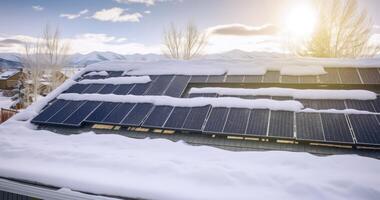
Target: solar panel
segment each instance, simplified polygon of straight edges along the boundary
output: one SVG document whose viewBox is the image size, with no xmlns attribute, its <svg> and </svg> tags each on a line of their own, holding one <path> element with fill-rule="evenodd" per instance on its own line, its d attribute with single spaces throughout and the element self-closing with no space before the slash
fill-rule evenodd
<svg viewBox="0 0 380 200">
<path fill-rule="evenodd" d="M 208 76 L 198 75 L 193 75 L 192 77 L 191 75 L 190 83 L 206 83 L 208 78 Z"/>
<path fill-rule="evenodd" d="M 49 123 L 56 124 L 60 124 L 65 120 L 81 106 L 84 102 L 85 101 L 70 101 L 60 110 L 53 115 L 47 122 Z"/>
<path fill-rule="evenodd" d="M 81 91 L 82 95 L 84 93 L 90 94 L 95 93 L 97 93 L 106 85 L 102 84 L 90 84 L 82 93 Z"/>
<path fill-rule="evenodd" d="M 103 102 L 91 113 L 92 114 L 88 116 L 85 121 L 87 122 L 100 123 L 107 117 L 109 113 L 111 113 L 114 108 L 118 105 L 118 103 L 110 102 Z"/>
<path fill-rule="evenodd" d="M 55 101 L 40 113 L 32 120 L 32 123 L 38 123 L 45 122 L 50 118 L 64 107 L 69 101 L 66 101 L 64 100 L 59 99 Z"/>
<path fill-rule="evenodd" d="M 180 97 L 183 93 L 186 88 L 190 78 L 189 76 L 175 76 L 165 93 L 165 95 L 175 97 Z"/>
<path fill-rule="evenodd" d="M 225 76 L 223 75 L 210 75 L 207 80 L 208 83 L 223 83 L 225 78 Z"/>
<path fill-rule="evenodd" d="M 224 133 L 228 133 L 245 134 L 249 116 L 250 112 L 250 110 L 249 109 L 241 108 L 231 108 L 229 112 L 227 120 L 223 131 Z"/>
<path fill-rule="evenodd" d="M 364 84 L 380 84 L 380 74 L 377 68 L 359 68 L 358 70 L 360 75 L 362 79 Z"/>
<path fill-rule="evenodd" d="M 377 96 L 377 99 L 373 100 L 372 103 L 376 112 L 380 113 L 380 96 Z"/>
<path fill-rule="evenodd" d="M 242 83 L 244 80 L 244 75 L 228 75 L 226 78 L 226 82 L 231 83 Z"/>
<path fill-rule="evenodd" d="M 320 103 L 318 102 L 319 100 L 302 99 L 301 99 L 295 99 L 298 101 L 302 103 L 304 107 L 304 108 L 319 109 L 320 109 Z"/>
<path fill-rule="evenodd" d="M 269 114 L 269 110 L 268 110 L 255 109 L 250 111 L 246 133 L 246 134 L 250 135 L 265 136 L 267 135 L 268 122 Z"/>
<path fill-rule="evenodd" d="M 272 96 L 271 98 L 274 100 L 284 101 L 287 100 L 291 100 L 294 98 L 287 96 Z"/>
<path fill-rule="evenodd" d="M 173 78 L 173 76 L 169 75 L 161 75 L 163 76 L 159 76 L 156 80 L 152 82 L 151 86 L 145 93 L 145 95 L 161 95 L 163 94 Z"/>
<path fill-rule="evenodd" d="M 107 84 L 97 93 L 102 94 L 111 94 L 118 86 L 119 85 Z"/>
<path fill-rule="evenodd" d="M 380 145 L 380 126 L 375 116 L 373 115 L 349 115 L 349 119 L 351 123 L 354 133 L 355 134 L 357 143 L 368 144 L 376 144 Z"/>
<path fill-rule="evenodd" d="M 300 83 L 317 83 L 317 76 L 300 76 Z"/>
<path fill-rule="evenodd" d="M 191 109 L 190 107 L 175 107 L 167 120 L 164 126 L 166 128 L 170 128 L 179 129 L 183 127 L 184 122 L 186 119 Z"/>
<path fill-rule="evenodd" d="M 81 124 L 84 120 L 94 109 L 101 104 L 101 102 L 89 101 L 87 101 L 82 105 L 69 117 L 62 123 L 65 125 L 76 126 L 80 126 Z"/>
<path fill-rule="evenodd" d="M 123 71 L 108 71 L 106 72 L 110 75 L 107 77 L 121 77 L 123 73 Z"/>
<path fill-rule="evenodd" d="M 108 115 L 102 122 L 110 124 L 120 124 L 121 122 L 124 118 L 132 109 L 136 104 L 137 103 L 120 103 L 113 109 L 111 113 L 108 114 Z"/>
<path fill-rule="evenodd" d="M 354 68 L 339 68 L 339 74 L 343 84 L 361 84 L 361 79 L 360 81 L 359 75 L 356 69 Z"/>
<path fill-rule="evenodd" d="M 142 84 L 135 84 L 133 88 L 130 90 L 128 94 L 135 95 L 143 95 L 149 87 L 150 85 L 150 83 L 146 83 Z"/>
<path fill-rule="evenodd" d="M 347 109 L 348 108 L 352 109 L 363 110 L 373 112 L 375 112 L 375 110 L 373 106 L 371 101 L 367 100 L 346 100 Z"/>
<path fill-rule="evenodd" d="M 296 113 L 296 127 L 297 139 L 308 140 L 316 140 L 323 141 L 324 137 L 322 125 L 320 113 L 305 113 L 299 112 L 301 113 Z"/>
<path fill-rule="evenodd" d="M 81 93 L 90 85 L 86 84 L 75 84 L 73 85 L 68 89 L 64 92 L 67 93 Z"/>
<path fill-rule="evenodd" d="M 321 116 L 322 122 L 325 138 L 327 142 L 337 142 L 352 143 L 353 141 L 349 127 L 344 114 L 328 113 L 321 113 Z"/>
<path fill-rule="evenodd" d="M 207 115 L 211 107 L 212 106 L 205 106 L 201 107 L 192 107 L 184 123 L 183 128 L 184 129 L 188 130 L 201 131 L 203 124 L 205 121 Z"/>
<path fill-rule="evenodd" d="M 299 76 L 292 76 L 284 75 L 282 76 L 281 77 L 281 83 L 297 83 L 301 82 L 298 80 L 300 79 Z"/>
<path fill-rule="evenodd" d="M 140 126 L 143 121 L 149 113 L 151 110 L 153 106 L 153 104 L 145 103 L 138 103 L 128 114 L 123 120 L 121 123 L 122 125 L 133 126 Z"/>
<path fill-rule="evenodd" d="M 263 82 L 266 83 L 278 83 L 280 78 L 280 72 L 278 71 L 266 71 L 268 72 L 264 75 Z"/>
<path fill-rule="evenodd" d="M 135 85 L 136 84 L 121 84 L 123 85 L 119 85 L 112 93 L 118 95 L 124 95 L 128 94 Z"/>
<path fill-rule="evenodd" d="M 261 75 L 245 75 L 244 78 L 244 83 L 261 83 L 263 79 L 263 76 Z"/>
<path fill-rule="evenodd" d="M 318 109 L 335 109 L 342 110 L 346 109 L 346 107 L 344 101 L 345 100 L 316 100 L 318 101 L 314 101 L 318 104 Z"/>
<path fill-rule="evenodd" d="M 156 106 L 151 112 L 145 121 L 144 121 L 142 126 L 149 127 L 158 128 L 162 128 L 162 127 L 169 116 L 173 109 L 173 107 L 171 106 Z"/>
<path fill-rule="evenodd" d="M 287 138 L 293 138 L 294 136 L 293 126 L 294 124 L 294 114 L 293 112 L 285 111 L 271 111 L 270 115 L 270 119 L 269 130 L 268 135 L 271 136 Z"/>
<path fill-rule="evenodd" d="M 215 107 L 211 109 L 210 114 L 207 120 L 204 130 L 206 132 L 218 133 L 222 133 L 226 120 L 229 109 L 227 108 L 217 107 Z"/>
<path fill-rule="evenodd" d="M 328 83 L 333 84 L 340 83 L 339 75 L 338 70 L 339 69 L 333 68 L 325 68 L 325 70 L 327 73 L 328 74 L 324 74 L 319 76 L 321 84 L 322 83 Z"/>
</svg>

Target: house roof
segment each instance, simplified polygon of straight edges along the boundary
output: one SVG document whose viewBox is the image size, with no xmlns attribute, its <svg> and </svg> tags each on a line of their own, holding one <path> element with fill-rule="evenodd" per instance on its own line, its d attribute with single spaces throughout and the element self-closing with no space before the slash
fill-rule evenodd
<svg viewBox="0 0 380 200">
<path fill-rule="evenodd" d="M 17 74 L 19 71 L 17 70 L 7 70 L 9 71 L 5 71 L 0 74 L 0 80 L 4 80 L 8 79 L 13 76 Z"/>
<path fill-rule="evenodd" d="M 366 66 L 350 67 L 312 67 L 302 66 L 300 73 L 282 68 L 274 70 L 268 68 L 261 74 L 255 69 L 241 68 L 241 73 L 230 66 L 217 69 L 210 67 L 189 66 L 177 70 L 174 65 L 157 69 L 143 63 L 132 64 L 118 63 L 112 66 L 104 63 L 88 67 L 75 77 L 75 82 L 52 101 L 32 120 L 33 123 L 48 126 L 80 127 L 86 125 L 107 125 L 129 129 L 140 129 L 165 132 L 190 132 L 208 135 L 220 135 L 229 137 L 286 140 L 297 142 L 376 147 L 380 145 L 380 99 L 377 95 L 380 90 L 380 68 Z M 238 88 L 251 90 L 241 92 Z M 195 92 L 194 88 L 204 88 Z"/>
</svg>

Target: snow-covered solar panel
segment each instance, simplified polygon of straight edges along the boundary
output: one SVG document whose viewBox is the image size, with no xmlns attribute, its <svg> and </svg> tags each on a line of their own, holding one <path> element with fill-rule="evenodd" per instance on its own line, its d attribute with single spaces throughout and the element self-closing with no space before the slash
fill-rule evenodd
<svg viewBox="0 0 380 200">
<path fill-rule="evenodd" d="M 149 115 L 143 123 L 142 126 L 146 127 L 157 128 L 162 128 L 162 127 L 165 123 L 167 119 L 171 113 L 173 109 L 173 107 L 171 106 L 156 106 Z"/>
<path fill-rule="evenodd" d="M 90 94 L 97 93 L 106 85 L 104 84 L 90 84 L 86 89 L 81 92 L 83 95 L 83 93 Z"/>
<path fill-rule="evenodd" d="M 343 84 L 360 84 L 362 83 L 359 76 L 358 72 L 356 68 L 339 68 L 339 75 Z"/>
<path fill-rule="evenodd" d="M 63 122 L 64 125 L 73 126 L 80 126 L 90 113 L 94 111 L 101 103 L 102 102 L 88 101 L 82 105 L 69 117 L 64 121 Z"/>
<path fill-rule="evenodd" d="M 244 82 L 244 76 L 242 75 L 227 75 L 226 80 L 226 82 L 231 83 L 240 83 Z"/>
<path fill-rule="evenodd" d="M 244 81 L 242 82 L 247 83 L 261 83 L 263 80 L 263 76 L 261 75 L 245 75 L 244 77 Z"/>
<path fill-rule="evenodd" d="M 85 90 L 91 85 L 88 84 L 75 84 L 73 85 L 68 89 L 64 92 L 67 93 L 81 93 Z"/>
<path fill-rule="evenodd" d="M 246 130 L 247 125 L 250 112 L 250 109 L 240 108 L 230 108 L 226 122 L 223 132 L 225 133 L 229 133 L 236 134 L 244 135 Z"/>
<path fill-rule="evenodd" d="M 112 93 L 116 95 L 127 95 L 132 89 L 135 85 L 136 84 L 121 84 L 123 85 L 118 85 L 118 86 Z"/>
<path fill-rule="evenodd" d="M 321 119 L 320 113 L 304 113 L 300 112 L 302 113 L 296 113 L 296 135 L 297 139 L 305 140 L 320 141 L 324 141 L 324 136 Z"/>
<path fill-rule="evenodd" d="M 143 95 L 149 87 L 150 85 L 150 83 L 146 83 L 142 84 L 135 84 L 131 90 L 130 90 L 128 94 L 135 95 Z"/>
<path fill-rule="evenodd" d="M 160 76 L 152 82 L 150 87 L 145 93 L 145 95 L 162 95 L 168 87 L 170 83 L 173 78 L 173 76 L 169 75 L 164 75 Z"/>
<path fill-rule="evenodd" d="M 375 144 L 379 145 L 380 143 L 380 126 L 376 118 L 376 116 L 372 115 L 349 115 L 349 119 L 356 137 L 357 143 L 366 144 Z"/>
<path fill-rule="evenodd" d="M 104 102 L 100 105 L 85 119 L 87 123 L 88 122 L 99 123 L 103 121 L 113 110 L 118 104 L 119 103 L 109 102 Z"/>
<path fill-rule="evenodd" d="M 317 83 L 317 76 L 300 76 L 300 83 Z"/>
<path fill-rule="evenodd" d="M 192 77 L 191 75 L 190 83 L 206 83 L 208 79 L 208 76 L 204 75 L 193 75 Z"/>
<path fill-rule="evenodd" d="M 280 78 L 280 72 L 278 71 L 266 71 L 268 72 L 264 75 L 263 82 L 266 83 L 278 83 Z"/>
<path fill-rule="evenodd" d="M 63 108 L 69 101 L 61 100 L 59 99 L 55 101 L 51 103 L 51 104 L 32 120 L 32 123 L 41 123 L 45 122 L 49 119 L 55 114 Z"/>
<path fill-rule="evenodd" d="M 190 79 L 190 76 L 175 76 L 174 78 L 166 90 L 164 95 L 169 96 L 175 97 L 179 97 L 182 95 L 186 88 Z"/>
<path fill-rule="evenodd" d="M 140 126 L 144 120 L 150 112 L 153 107 L 153 104 L 145 103 L 137 103 L 133 108 L 126 116 L 122 121 L 120 124 L 122 125 L 129 126 Z"/>
<path fill-rule="evenodd" d="M 268 135 L 273 137 L 288 138 L 293 138 L 294 136 L 293 125 L 294 127 L 294 112 L 284 111 L 271 111 L 270 113 L 270 117 L 269 130 Z"/>
<path fill-rule="evenodd" d="M 100 89 L 98 93 L 101 94 L 109 94 L 113 93 L 114 89 L 115 91 L 119 85 L 107 84 L 101 89 Z"/>
<path fill-rule="evenodd" d="M 54 124 L 61 124 L 77 110 L 85 101 L 70 101 L 60 110 L 54 114 L 51 118 L 47 120 L 47 123 Z"/>
<path fill-rule="evenodd" d="M 295 83 L 299 83 L 299 81 L 300 77 L 298 76 L 294 76 L 284 75 L 282 76 L 281 77 L 281 83 L 288 83 L 290 84 Z"/>
<path fill-rule="evenodd" d="M 175 107 L 167 120 L 164 125 L 164 128 L 173 129 L 181 129 L 191 109 L 190 107 Z"/>
<path fill-rule="evenodd" d="M 199 131 L 201 131 L 206 118 L 211 106 L 204 106 L 202 107 L 192 107 L 186 119 L 182 128 L 186 130 Z"/>
<path fill-rule="evenodd" d="M 339 76 L 338 69 L 336 68 L 325 68 L 325 71 L 328 73 L 319 76 L 320 81 L 321 83 L 332 84 L 336 84 L 341 83 Z"/>
<path fill-rule="evenodd" d="M 114 108 L 102 122 L 108 124 L 120 124 L 121 122 L 128 114 L 136 104 L 134 103 L 120 103 Z"/>
<path fill-rule="evenodd" d="M 372 105 L 372 101 L 368 100 L 345 100 L 347 107 L 347 108 L 366 111 L 372 112 L 375 112 L 374 106 Z"/>
<path fill-rule="evenodd" d="M 250 110 L 250 113 L 247 126 L 246 133 L 247 135 L 262 136 L 267 136 L 268 123 L 269 117 L 269 110 L 259 109 L 252 109 L 254 110 Z"/>
<path fill-rule="evenodd" d="M 210 75 L 209 77 L 208 75 L 207 83 L 223 83 L 225 79 L 225 75 Z"/>
</svg>

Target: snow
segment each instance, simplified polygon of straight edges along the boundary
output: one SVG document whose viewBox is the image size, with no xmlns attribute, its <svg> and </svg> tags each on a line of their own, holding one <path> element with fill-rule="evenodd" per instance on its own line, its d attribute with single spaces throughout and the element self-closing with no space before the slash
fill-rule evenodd
<svg viewBox="0 0 380 200">
<path fill-rule="evenodd" d="M 380 115 L 380 113 L 377 113 L 368 111 L 352 109 L 336 110 L 338 109 L 323 109 L 319 110 L 308 108 L 304 109 L 300 112 L 313 113 L 326 113 L 343 114 L 367 114 L 371 115 L 375 114 L 376 115 Z"/>
<path fill-rule="evenodd" d="M 295 99 L 330 99 L 343 100 L 347 99 L 358 100 L 373 100 L 377 98 L 376 93 L 370 91 L 364 90 L 333 90 L 311 89 L 303 89 L 281 88 L 274 87 L 266 88 L 251 89 L 241 88 L 234 88 L 214 87 L 194 88 L 194 87 L 190 89 L 189 93 L 212 93 L 222 95 L 250 96 L 283 96 L 292 97 Z"/>
<path fill-rule="evenodd" d="M 106 76 L 110 75 L 106 72 L 108 71 L 100 71 L 98 72 L 91 72 L 87 74 L 83 75 L 86 76 Z"/>
<path fill-rule="evenodd" d="M 16 102 L 12 101 L 11 97 L 5 97 L 1 91 L 0 94 L 0 108 L 5 108 L 7 109 L 11 107 L 11 106 Z"/>
<path fill-rule="evenodd" d="M 134 139 L 122 136 L 110 134 L 97 135 L 91 132 L 74 135 L 60 135 L 44 130 L 31 130 L 15 122 L 0 126 L 0 176 L 32 181 L 63 188 L 97 194 L 136 197 L 147 199 L 185 200 L 192 199 L 223 199 L 290 199 L 294 200 L 303 199 L 317 200 L 322 199 L 342 200 L 353 199 L 378 199 L 380 192 L 380 174 L 378 170 L 380 166 L 379 160 L 353 155 L 340 155 L 321 157 L 305 153 L 268 151 L 262 152 L 233 152 L 206 146 L 190 146 L 181 141 L 173 142 L 162 139 Z"/>
<path fill-rule="evenodd" d="M 18 73 L 20 71 L 16 70 L 7 70 L 9 71 L 5 71 L 0 74 L 0 80 L 7 79 L 12 76 Z"/>
<path fill-rule="evenodd" d="M 116 85 L 125 84 L 144 83 L 147 83 L 151 81 L 150 77 L 148 76 L 134 76 L 130 77 L 116 77 L 101 79 L 87 79 L 76 82 L 79 84 L 112 84 Z"/>
<path fill-rule="evenodd" d="M 210 105 L 214 107 L 224 107 L 245 108 L 254 109 L 252 108 L 261 109 L 279 110 L 290 111 L 299 111 L 304 107 L 300 102 L 292 100 L 285 101 L 281 101 L 269 99 L 258 99 L 252 100 L 248 99 L 244 99 L 233 97 L 221 97 L 217 98 L 207 97 L 185 98 L 178 98 L 166 96 L 159 96 L 161 97 L 146 95 L 142 96 L 136 95 L 125 95 L 103 94 L 86 94 L 66 93 L 58 96 L 58 99 L 78 101 L 88 100 L 89 101 L 103 101 L 107 102 L 128 103 L 150 103 L 156 105 L 163 105 L 181 107 L 200 107 Z"/>
</svg>

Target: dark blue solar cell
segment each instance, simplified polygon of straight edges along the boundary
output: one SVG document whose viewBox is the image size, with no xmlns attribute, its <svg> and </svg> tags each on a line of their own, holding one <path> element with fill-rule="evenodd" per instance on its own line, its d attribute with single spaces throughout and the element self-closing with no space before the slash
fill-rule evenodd
<svg viewBox="0 0 380 200">
<path fill-rule="evenodd" d="M 363 110 L 373 112 L 375 112 L 375 110 L 373 106 L 371 101 L 367 100 L 346 100 L 347 109 L 348 108 L 352 109 Z"/>
<path fill-rule="evenodd" d="M 339 142 L 352 143 L 353 141 L 349 127 L 344 114 L 328 113 L 321 113 L 323 128 L 325 136 L 325 138 L 327 142 Z"/>
<path fill-rule="evenodd" d="M 188 93 L 188 98 L 202 97 L 203 97 L 203 94 L 201 93 L 190 93 L 189 95 Z"/>
<path fill-rule="evenodd" d="M 183 128 L 187 130 L 192 130 L 199 131 L 201 130 L 211 106 L 205 106 L 201 107 L 192 107 L 190 112 L 185 120 Z"/>
<path fill-rule="evenodd" d="M 81 106 L 84 102 L 85 101 L 70 101 L 70 102 L 66 104 L 63 108 L 50 118 L 47 122 L 51 123 L 58 124 L 62 123 L 64 121 Z"/>
<path fill-rule="evenodd" d="M 226 78 L 226 82 L 231 83 L 242 83 L 244 80 L 244 75 L 228 75 Z"/>
<path fill-rule="evenodd" d="M 175 107 L 169 117 L 164 126 L 166 128 L 171 128 L 178 129 L 182 128 L 185 120 L 191 109 L 190 107 Z"/>
<path fill-rule="evenodd" d="M 223 132 L 226 133 L 245 134 L 249 116 L 250 112 L 250 110 L 249 109 L 241 108 L 231 108 L 229 112 L 225 127 L 224 128 Z"/>
<path fill-rule="evenodd" d="M 269 110 L 256 109 L 250 111 L 250 115 L 248 120 L 247 131 L 246 129 L 246 134 L 250 135 L 265 136 L 267 135 L 267 131 L 269 114 Z"/>
<path fill-rule="evenodd" d="M 208 83 L 223 83 L 225 78 L 225 75 L 210 75 L 207 80 Z"/>
<path fill-rule="evenodd" d="M 349 115 L 349 119 L 351 123 L 357 142 L 363 144 L 375 144 L 379 145 L 380 143 L 380 126 L 375 116 L 376 115 Z"/>
<path fill-rule="evenodd" d="M 293 112 L 285 111 L 271 111 L 270 116 L 270 122 L 268 135 L 270 136 L 288 138 L 293 138 L 294 136 L 294 130 L 293 132 L 294 124 L 294 114 Z"/>
<path fill-rule="evenodd" d="M 63 100 L 59 99 L 55 101 L 49 106 L 45 109 L 32 120 L 33 123 L 38 123 L 47 121 L 50 118 L 64 107 L 68 102 L 68 101 Z"/>
<path fill-rule="evenodd" d="M 262 82 L 263 78 L 263 76 L 261 75 L 245 75 L 244 80 L 245 83 L 258 83 Z"/>
<path fill-rule="evenodd" d="M 280 72 L 278 71 L 266 71 L 268 72 L 264 75 L 263 82 L 266 83 L 278 83 L 280 78 Z"/>
<path fill-rule="evenodd" d="M 81 124 L 92 111 L 94 111 L 94 109 L 102 102 L 88 101 L 85 103 L 78 109 L 68 118 L 63 122 L 63 124 L 73 126 L 80 126 Z"/>
<path fill-rule="evenodd" d="M 206 83 L 208 78 L 208 76 L 198 75 L 193 75 L 192 77 L 191 75 L 190 83 Z"/>
<path fill-rule="evenodd" d="M 92 93 L 97 93 L 106 85 L 102 84 L 91 84 L 81 93 L 87 93 L 91 94 Z"/>
<path fill-rule="evenodd" d="M 302 99 L 301 99 L 297 99 L 297 101 L 299 101 L 303 104 L 304 108 L 321 109 L 319 108 L 320 103 L 318 102 L 319 100 Z"/>
<path fill-rule="evenodd" d="M 115 108 L 102 122 L 104 123 L 115 124 L 119 124 L 128 114 L 136 104 L 134 103 L 119 103 Z"/>
<path fill-rule="evenodd" d="M 165 95 L 175 97 L 180 97 L 183 93 L 185 89 L 186 88 L 190 78 L 190 76 L 175 76 L 174 78 L 167 89 L 165 93 Z"/>
<path fill-rule="evenodd" d="M 149 127 L 161 128 L 164 124 L 169 116 L 173 109 L 173 107 L 169 106 L 156 106 L 149 115 L 147 119 L 144 122 L 142 126 Z"/>
<path fill-rule="evenodd" d="M 149 113 L 153 106 L 153 104 L 145 103 L 138 103 L 129 113 L 123 120 L 121 123 L 122 125 L 139 126 L 140 126 L 143 121 Z"/>
<path fill-rule="evenodd" d="M 90 85 L 86 84 L 76 84 L 72 85 L 69 89 L 64 92 L 66 93 L 81 93 Z"/>
<path fill-rule="evenodd" d="M 206 93 L 201 95 L 203 96 L 201 97 L 217 97 L 218 95 L 219 94 L 211 93 Z"/>
<path fill-rule="evenodd" d="M 90 122 L 99 123 L 103 121 L 108 115 L 108 114 L 112 112 L 114 108 L 118 105 L 118 103 L 110 102 L 105 102 L 101 103 L 91 114 L 91 115 L 88 116 L 85 121 Z"/>
<path fill-rule="evenodd" d="M 152 82 L 151 86 L 145 93 L 145 95 L 162 95 L 168 87 L 170 83 L 173 78 L 173 76 L 169 75 L 160 75 L 156 80 Z"/>
<path fill-rule="evenodd" d="M 150 84 L 151 83 L 146 83 L 144 84 L 135 84 L 135 86 L 130 90 L 128 94 L 133 95 L 143 95 L 148 88 L 149 88 Z"/>
<path fill-rule="evenodd" d="M 315 102 L 318 104 L 318 109 L 335 109 L 342 110 L 346 109 L 345 103 L 344 100 L 319 100 Z"/>
<path fill-rule="evenodd" d="M 323 141 L 324 137 L 322 125 L 320 113 L 304 113 L 300 112 L 302 113 L 296 113 L 296 129 L 297 139 L 308 140 L 314 140 Z"/>
<path fill-rule="evenodd" d="M 222 133 L 227 117 L 227 116 L 229 109 L 227 108 L 217 107 L 215 107 L 211 109 L 210 114 L 207 120 L 204 130 L 206 132 L 218 133 Z"/>
<path fill-rule="evenodd" d="M 108 84 L 106 85 L 97 93 L 102 94 L 109 94 L 113 93 L 113 92 L 118 86 L 119 85 Z"/>
<path fill-rule="evenodd" d="M 380 84 L 380 74 L 377 68 L 358 68 L 359 73 L 365 85 L 366 84 Z"/>
<path fill-rule="evenodd" d="M 109 77 L 120 77 L 123 73 L 123 71 L 108 71 Z"/>
<path fill-rule="evenodd" d="M 119 85 L 112 93 L 118 95 L 124 95 L 128 94 L 131 90 L 133 88 L 134 84 L 121 84 L 123 85 Z"/>
</svg>

